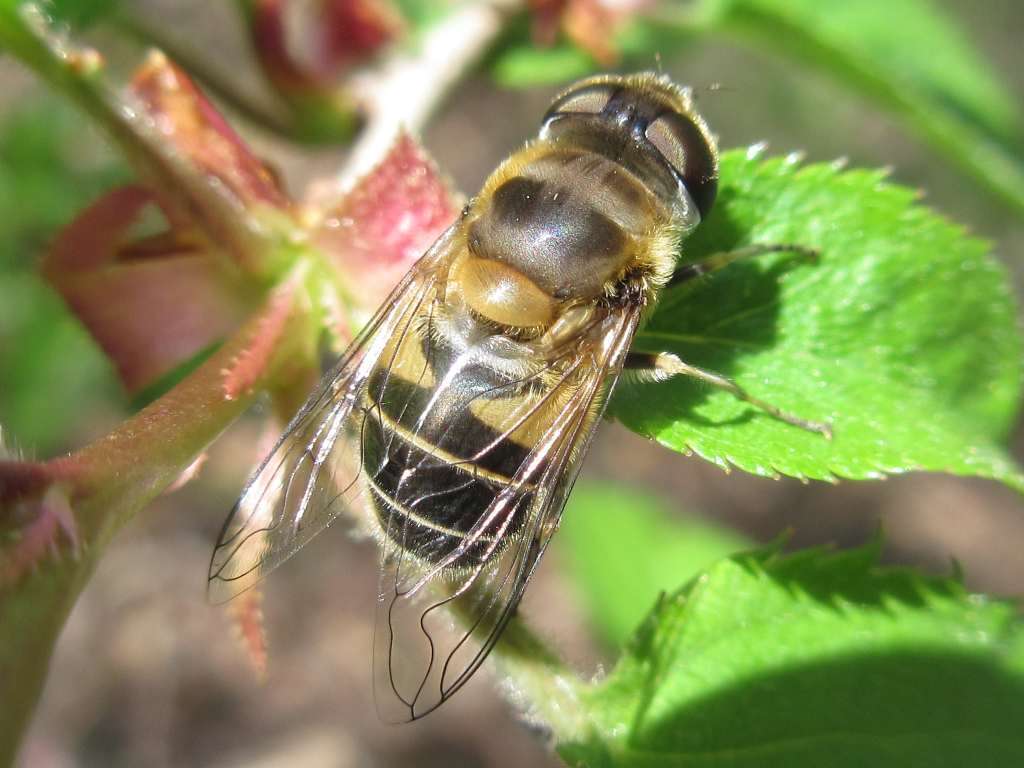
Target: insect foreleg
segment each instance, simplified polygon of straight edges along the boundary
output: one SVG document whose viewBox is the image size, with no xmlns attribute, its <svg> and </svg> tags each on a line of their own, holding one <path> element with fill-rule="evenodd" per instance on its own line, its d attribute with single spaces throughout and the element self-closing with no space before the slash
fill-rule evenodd
<svg viewBox="0 0 1024 768">
<path fill-rule="evenodd" d="M 668 286 L 672 286 L 718 270 L 736 261 L 769 253 L 790 252 L 809 260 L 816 260 L 820 253 L 815 249 L 796 244 L 788 243 L 771 244 L 759 243 L 729 251 L 717 252 L 699 261 L 682 265 L 676 269 L 668 282 Z"/>
<path fill-rule="evenodd" d="M 654 380 L 662 380 L 679 375 L 689 376 L 726 391 L 777 419 L 791 425 L 823 435 L 827 439 L 832 439 L 832 427 L 826 423 L 804 419 L 784 411 L 773 405 L 751 395 L 739 385 L 730 379 L 685 363 L 672 353 L 648 353 L 632 352 L 627 355 L 624 368 L 647 375 Z"/>
</svg>

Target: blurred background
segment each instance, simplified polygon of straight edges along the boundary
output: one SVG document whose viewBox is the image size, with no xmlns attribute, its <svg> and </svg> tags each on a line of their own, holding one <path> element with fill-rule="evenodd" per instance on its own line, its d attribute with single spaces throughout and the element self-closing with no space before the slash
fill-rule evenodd
<svg viewBox="0 0 1024 768">
<path fill-rule="evenodd" d="M 370 697 L 370 645 L 377 556 L 370 545 L 351 543 L 339 527 L 325 533 L 268 583 L 265 607 L 271 657 L 266 683 L 257 682 L 224 611 L 205 604 L 206 565 L 217 533 L 252 464 L 264 414 L 257 409 L 218 441 L 197 480 L 158 500 L 116 540 L 73 612 L 57 650 L 46 689 L 20 758 L 25 766 L 556 766 L 543 737 L 515 720 L 486 672 L 440 711 L 410 726 L 388 727 L 377 722 Z M 0 59 L 0 417 L 4 440 L 26 457 L 52 457 L 104 434 L 131 410 L 108 363 L 54 294 L 33 273 L 33 266 L 52 235 L 85 203 L 128 174 L 93 129 L 8 59 Z M 883 527 L 886 560 L 946 572 L 954 560 L 963 567 L 969 588 L 1015 598 L 1024 590 L 1024 505 L 1015 493 L 992 482 L 922 474 L 869 483 L 813 484 L 753 477 L 669 452 L 610 422 L 603 426 L 580 483 L 597 480 L 646 489 L 681 519 L 699 518 L 760 543 L 790 531 L 789 546 L 861 544 Z M 666 74 L 698 88 L 701 109 L 725 149 L 766 141 L 771 153 L 805 152 L 809 162 L 848 158 L 850 166 L 891 167 L 894 180 L 924 191 L 926 203 L 990 241 L 1021 287 L 1024 224 L 891 119 L 819 74 L 721 40 L 698 37 L 660 60 Z M 456 87 L 423 134 L 423 141 L 458 189 L 472 193 L 499 160 L 532 134 L 556 87 L 505 91 L 480 74 Z M 522 612 L 587 676 L 614 659 L 591 625 L 567 556 L 555 543 L 525 601 Z M 1019 102 L 1024 95 L 1023 11 L 1016 0 L 944 1 L 942 5 Z M 216 3 L 148 1 L 141 12 L 185 33 L 197 50 L 215 50 L 222 61 L 246 61 L 246 44 L 231 14 Z M 237 123 L 258 154 L 273 159 L 292 190 L 301 190 L 316 174 L 341 165 L 345 151 L 299 149 Z M 1024 434 L 1018 427 L 1013 437 L 1013 455 L 1024 460 Z M 116 59 L 120 41 L 101 36 L 98 43 Z"/>
</svg>

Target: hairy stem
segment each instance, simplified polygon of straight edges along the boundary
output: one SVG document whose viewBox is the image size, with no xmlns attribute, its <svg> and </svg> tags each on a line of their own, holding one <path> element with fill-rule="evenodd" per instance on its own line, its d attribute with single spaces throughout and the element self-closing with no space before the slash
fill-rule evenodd
<svg viewBox="0 0 1024 768">
<path fill-rule="evenodd" d="M 586 684 L 539 638 L 520 619 L 512 619 L 495 650 L 496 664 L 507 677 L 507 690 L 513 702 L 523 710 L 529 719 L 538 721 L 549 728 L 560 744 L 580 741 L 588 726 L 580 699 Z"/>
<path fill-rule="evenodd" d="M 580 701 L 586 686 L 549 646 L 530 629 L 518 616 L 514 616 L 508 623 L 494 648 L 492 657 L 504 677 L 503 686 L 508 697 L 527 719 L 549 729 L 559 742 L 578 742 L 588 728 Z M 468 630 L 479 624 L 479 617 L 468 610 L 468 606 L 456 600 L 447 604 L 457 622 Z M 491 603 L 496 599 L 488 595 L 485 602 Z"/>
<path fill-rule="evenodd" d="M 38 570 L 26 572 L 12 584 L 0 584 L 0 723 L 0 766 L 12 763 L 22 731 L 40 694 L 56 638 L 78 596 L 112 536 L 143 507 L 163 492 L 250 403 L 266 382 L 285 372 L 295 345 L 281 344 L 252 379 L 252 386 L 232 399 L 225 395 L 226 373 L 236 367 L 252 344 L 254 336 L 265 332 L 268 322 L 285 325 L 303 337 L 296 325 L 305 319 L 294 310 L 288 296 L 279 291 L 269 298 L 266 305 L 212 356 L 180 384 L 100 440 L 71 455 L 42 464 L 0 462 L 0 523 L 45 513 L 45 506 L 66 502 L 77 530 L 77 543 L 70 551 L 46 556 Z"/>
</svg>

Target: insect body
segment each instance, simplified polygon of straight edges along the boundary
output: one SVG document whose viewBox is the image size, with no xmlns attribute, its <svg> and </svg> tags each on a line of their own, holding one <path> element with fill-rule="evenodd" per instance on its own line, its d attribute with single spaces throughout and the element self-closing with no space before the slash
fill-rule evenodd
<svg viewBox="0 0 1024 768">
<path fill-rule="evenodd" d="M 655 74 L 587 79 L 562 94 L 545 115 L 538 138 L 500 165 L 462 215 L 417 263 L 289 426 L 284 436 L 253 477 L 225 525 L 211 562 L 211 599 L 224 601 L 253 584 L 347 509 L 382 545 L 382 573 L 375 638 L 377 704 L 385 719 L 412 720 L 437 707 L 467 681 L 497 641 L 549 541 L 612 387 L 627 362 L 662 374 L 687 373 L 720 384 L 789 422 L 824 431 L 754 400 L 728 381 L 689 367 L 670 355 L 628 359 L 629 346 L 646 310 L 673 275 L 681 241 L 710 210 L 718 183 L 715 141 L 685 91 Z M 445 607 L 463 619 L 464 630 L 452 634 Z M 686 276 L 703 272 L 700 264 L 690 266 Z"/>
</svg>

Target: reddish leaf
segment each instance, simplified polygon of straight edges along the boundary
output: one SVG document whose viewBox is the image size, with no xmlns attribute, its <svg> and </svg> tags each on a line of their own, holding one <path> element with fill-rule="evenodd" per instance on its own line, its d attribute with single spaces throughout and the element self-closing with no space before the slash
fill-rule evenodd
<svg viewBox="0 0 1024 768">
<path fill-rule="evenodd" d="M 535 44 L 544 47 L 550 46 L 555 43 L 561 24 L 563 15 L 570 0 L 528 0 L 527 4 L 531 15 L 531 30 Z"/>
<path fill-rule="evenodd" d="M 404 28 L 403 19 L 391 3 L 384 0 L 321 0 L 322 36 L 320 71 L 324 76 L 334 76 L 353 65 L 363 62 L 396 37 Z"/>
<path fill-rule="evenodd" d="M 626 19 L 652 3 L 648 0 L 527 0 L 532 17 L 532 28 L 534 39 L 538 45 L 548 46 L 554 44 L 560 27 L 573 43 L 586 51 L 602 66 L 613 66 L 618 62 L 619 53 L 614 44 L 614 36 L 617 29 Z"/>
<path fill-rule="evenodd" d="M 240 138 L 182 70 L 158 52 L 153 52 L 136 74 L 129 90 L 141 103 L 154 121 L 159 131 L 175 149 L 201 173 L 218 181 L 236 197 L 240 206 L 247 207 L 256 202 L 283 209 L 289 207 L 289 200 L 280 188 L 276 176 L 252 154 Z"/>
<path fill-rule="evenodd" d="M 563 18 L 563 25 L 567 35 L 575 44 L 589 53 L 599 65 L 607 67 L 613 66 L 618 62 L 619 54 L 614 45 L 613 36 L 619 15 L 598 0 L 573 0 L 568 7 Z"/>
<path fill-rule="evenodd" d="M 155 201 L 151 193 L 140 187 L 125 187 L 112 191 L 83 212 L 59 236 L 43 264 L 43 272 L 114 363 L 127 390 L 135 392 L 186 361 L 234 328 L 245 317 L 246 303 L 229 288 L 216 263 L 183 236 L 169 233 L 133 243 L 126 242 L 132 226 Z"/>
<path fill-rule="evenodd" d="M 255 0 L 252 4 L 250 31 L 254 50 L 258 60 L 267 77 L 278 89 L 286 92 L 307 87 L 308 83 L 308 76 L 294 60 L 288 46 L 285 19 L 286 0 Z"/>
<path fill-rule="evenodd" d="M 357 183 L 336 207 L 329 211 L 313 238 L 329 254 L 350 284 L 360 286 L 356 298 L 366 309 L 373 309 L 382 301 L 400 278 L 455 218 L 459 211 L 460 201 L 423 148 L 408 135 L 403 134 L 378 166 Z"/>
<path fill-rule="evenodd" d="M 263 595 L 259 587 L 254 587 L 240 595 L 227 606 L 230 616 L 233 621 L 237 636 L 243 647 L 251 664 L 261 680 L 265 678 L 268 657 L 268 653 L 262 606 L 263 602 Z"/>
<path fill-rule="evenodd" d="M 278 183 L 275 174 L 255 157 L 183 71 L 158 52 L 153 52 L 137 73 L 125 97 L 136 117 L 129 122 L 132 131 L 141 137 L 145 155 L 140 163 L 145 179 L 152 187 L 177 228 L 188 227 L 207 240 L 211 255 L 229 257 L 233 267 L 239 266 L 247 273 L 270 277 L 277 269 L 278 244 L 294 234 L 295 223 L 291 215 L 290 202 Z"/>
<path fill-rule="evenodd" d="M 255 0 L 252 5 L 251 33 L 256 54 L 269 80 L 281 91 L 294 96 L 306 91 L 328 91 L 338 77 L 353 66 L 364 62 L 399 34 L 404 25 L 401 17 L 387 0 L 322 0 L 302 16 L 291 12 L 295 7 L 286 0 Z M 302 46 L 288 44 L 301 39 Z"/>
</svg>

